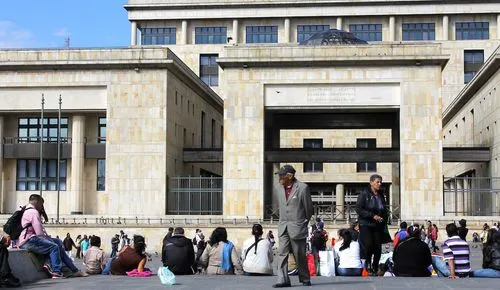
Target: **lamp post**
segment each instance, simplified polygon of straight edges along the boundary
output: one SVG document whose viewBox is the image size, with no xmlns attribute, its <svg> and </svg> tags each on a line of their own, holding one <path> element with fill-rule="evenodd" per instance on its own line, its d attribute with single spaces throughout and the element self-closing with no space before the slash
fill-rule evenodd
<svg viewBox="0 0 500 290">
<path fill-rule="evenodd" d="M 57 143 L 57 176 L 56 180 L 57 188 L 57 210 L 56 223 L 59 223 L 60 209 L 60 166 L 61 136 L 60 138 L 61 132 L 61 112 L 62 98 L 60 94 L 59 97 L 58 118 Z"/>
<path fill-rule="evenodd" d="M 41 126 L 40 141 L 40 153 L 39 172 L 39 188 L 40 194 L 42 197 L 43 193 L 42 186 L 42 182 L 43 154 L 43 137 L 44 125 L 43 127 L 44 121 L 44 108 L 45 100 L 44 95 L 42 92 L 41 107 L 41 118 L 40 122 Z"/>
</svg>

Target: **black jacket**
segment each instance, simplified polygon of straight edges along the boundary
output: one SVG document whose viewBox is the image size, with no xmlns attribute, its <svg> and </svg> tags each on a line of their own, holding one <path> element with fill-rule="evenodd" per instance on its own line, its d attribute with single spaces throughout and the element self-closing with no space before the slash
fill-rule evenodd
<svg viewBox="0 0 500 290">
<path fill-rule="evenodd" d="M 193 245 L 191 240 L 183 236 L 179 236 L 173 235 L 167 239 L 165 244 L 163 245 L 162 254 L 162 259 L 163 265 L 169 268 L 174 274 L 179 275 L 187 275 L 194 274 L 195 257 Z"/>
<path fill-rule="evenodd" d="M 393 261 L 394 265 L 393 269 L 395 276 L 412 277 L 427 277 L 432 276 L 428 269 L 428 268 L 432 263 L 431 253 L 427 244 L 416 238 L 409 238 L 399 243 L 398 247 L 394 250 L 393 257 Z"/>
<path fill-rule="evenodd" d="M 362 226 L 376 226 L 377 224 L 373 218 L 376 214 L 380 216 L 384 219 L 384 226 L 387 221 L 388 215 L 388 206 L 386 202 L 384 194 L 380 192 L 379 196 L 385 209 L 381 210 L 378 208 L 376 200 L 370 188 L 367 188 L 359 194 L 356 205 L 356 211 L 358 215 L 359 225 Z"/>
<path fill-rule="evenodd" d="M 500 245 L 496 243 L 495 243 L 491 246 L 487 246 L 483 248 L 483 263 L 482 267 L 485 268 L 489 268 L 494 269 L 498 271 L 500 271 Z"/>
</svg>

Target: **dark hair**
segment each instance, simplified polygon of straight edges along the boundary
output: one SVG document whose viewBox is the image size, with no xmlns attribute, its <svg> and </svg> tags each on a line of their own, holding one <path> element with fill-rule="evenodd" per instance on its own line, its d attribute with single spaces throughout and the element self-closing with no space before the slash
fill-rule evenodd
<svg viewBox="0 0 500 290">
<path fill-rule="evenodd" d="M 174 230 L 174 228 L 173 227 L 169 227 L 168 230 L 169 232 L 173 232 Z"/>
<path fill-rule="evenodd" d="M 338 231 L 338 235 L 343 238 L 343 243 L 339 250 L 339 251 L 343 251 L 345 249 L 349 248 L 352 241 L 352 235 L 349 229 L 342 229 Z"/>
<path fill-rule="evenodd" d="M 500 234 L 497 230 L 493 229 L 489 229 L 488 232 L 487 238 L 485 246 L 493 246 L 494 243 L 496 242 L 496 243 L 500 242 Z"/>
<path fill-rule="evenodd" d="M 31 195 L 30 195 L 29 199 L 30 203 L 31 201 L 44 202 L 44 200 L 42 196 L 38 194 L 33 194 Z"/>
<path fill-rule="evenodd" d="M 256 255 L 257 251 L 257 244 L 259 240 L 259 239 L 263 234 L 263 229 L 262 225 L 258 224 L 254 224 L 252 228 L 252 236 L 253 234 L 255 241 L 254 252 Z"/>
<path fill-rule="evenodd" d="M 458 229 L 454 222 L 446 225 L 446 230 L 448 237 L 450 237 L 458 235 Z"/>
<path fill-rule="evenodd" d="M 76 239 L 80 239 L 79 238 L 81 239 L 81 235 L 79 235 L 81 234 L 77 235 Z"/>
<path fill-rule="evenodd" d="M 101 245 L 101 238 L 99 236 L 93 235 L 90 239 L 90 245 L 93 246 L 100 247 Z"/>
<path fill-rule="evenodd" d="M 418 225 L 409 226 L 407 231 L 409 236 L 413 238 L 417 238 L 420 239 L 420 229 Z"/>
<path fill-rule="evenodd" d="M 184 229 L 181 227 L 176 227 L 173 232 L 174 235 L 184 235 Z"/>
<path fill-rule="evenodd" d="M 223 227 L 219 227 L 215 228 L 211 235 L 209 243 L 211 247 L 212 246 L 219 243 L 221 241 L 227 243 L 227 232 L 225 228 Z"/>
<path fill-rule="evenodd" d="M 403 221 L 403 222 L 400 223 L 400 228 L 404 229 L 408 228 L 408 227 L 407 223 Z"/>
<path fill-rule="evenodd" d="M 133 237 L 134 249 L 137 251 L 135 252 L 141 256 L 145 255 L 144 254 L 144 252 L 146 248 L 145 239 L 143 236 L 139 235 L 134 235 Z"/>
<path fill-rule="evenodd" d="M 439 230 L 436 224 L 432 224 L 432 225 L 436 230 L 437 233 Z"/>
<path fill-rule="evenodd" d="M 462 219 L 459 221 L 459 225 L 462 227 L 466 227 L 466 220 L 464 219 Z"/>
<path fill-rule="evenodd" d="M 383 180 L 382 176 L 378 174 L 372 174 L 370 177 L 370 182 L 372 182 L 378 179 L 381 181 Z"/>
</svg>

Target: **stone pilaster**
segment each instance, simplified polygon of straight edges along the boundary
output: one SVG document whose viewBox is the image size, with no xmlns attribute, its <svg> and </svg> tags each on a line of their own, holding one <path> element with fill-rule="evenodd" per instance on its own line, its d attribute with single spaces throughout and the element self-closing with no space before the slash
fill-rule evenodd
<svg viewBox="0 0 500 290">
<path fill-rule="evenodd" d="M 341 30 L 343 29 L 343 21 L 342 17 L 337 17 L 336 22 L 336 29 Z"/>
<path fill-rule="evenodd" d="M 395 34 L 396 36 L 396 29 L 395 20 L 395 16 L 390 16 L 389 19 L 389 41 L 395 41 L 396 39 Z"/>
<path fill-rule="evenodd" d="M 499 39 L 500 39 L 500 14 L 497 14 L 497 33 L 496 38 Z"/>
<path fill-rule="evenodd" d="M 187 44 L 188 40 L 188 25 L 187 20 L 182 20 L 181 25 L 181 39 L 180 44 Z"/>
<path fill-rule="evenodd" d="M 235 44 L 239 43 L 239 21 L 236 19 L 234 19 L 233 22 L 233 28 L 232 35 L 233 41 Z"/>
<path fill-rule="evenodd" d="M 290 41 L 290 24 L 290 20 L 289 18 L 285 18 L 284 21 L 284 38 L 283 43 L 289 43 Z"/>
<path fill-rule="evenodd" d="M 344 209 L 345 203 L 345 195 L 344 184 L 337 184 L 335 189 L 336 203 L 336 209 L 335 216 L 336 216 L 340 219 L 345 219 L 345 207 Z"/>
<path fill-rule="evenodd" d="M 83 214 L 84 208 L 83 199 L 84 201 L 84 172 L 85 150 L 85 116 L 79 115 L 72 116 L 72 136 L 71 143 L 72 141 L 71 168 L 71 188 L 70 188 L 72 199 L 71 210 L 71 214 Z"/>
<path fill-rule="evenodd" d="M 131 46 L 136 46 L 137 44 L 137 23 L 136 21 L 132 21 L 131 24 Z"/>
<path fill-rule="evenodd" d="M 446 15 L 444 15 L 442 19 L 442 40 L 446 41 L 449 40 L 449 17 Z"/>
</svg>

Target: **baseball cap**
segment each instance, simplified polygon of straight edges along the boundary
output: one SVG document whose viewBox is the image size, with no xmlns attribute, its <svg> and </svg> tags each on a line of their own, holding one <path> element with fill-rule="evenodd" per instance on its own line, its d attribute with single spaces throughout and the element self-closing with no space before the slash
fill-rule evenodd
<svg viewBox="0 0 500 290">
<path fill-rule="evenodd" d="M 295 174 L 296 170 L 293 167 L 293 166 L 287 164 L 283 166 L 282 166 L 279 171 L 274 174 L 276 174 L 282 176 L 288 174 L 286 173 Z"/>
</svg>

